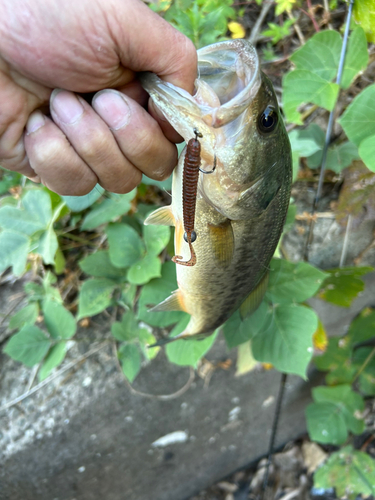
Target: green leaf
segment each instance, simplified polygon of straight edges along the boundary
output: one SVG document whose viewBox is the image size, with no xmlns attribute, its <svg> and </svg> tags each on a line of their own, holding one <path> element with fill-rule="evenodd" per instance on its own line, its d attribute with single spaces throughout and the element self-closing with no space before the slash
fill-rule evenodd
<svg viewBox="0 0 375 500">
<path fill-rule="evenodd" d="M 357 22 L 361 24 L 361 26 L 365 31 L 369 42 L 375 43 L 375 9 L 374 5 L 373 0 L 359 0 L 354 3 L 353 10 L 354 16 Z"/>
<path fill-rule="evenodd" d="M 266 294 L 266 299 L 273 303 L 286 304 L 293 302 L 302 302 L 315 295 L 321 286 L 323 282 L 329 275 L 323 272 L 309 264 L 302 262 L 295 264 L 282 259 L 272 259 L 270 267 L 271 269 L 268 288 Z"/>
<path fill-rule="evenodd" d="M 151 279 L 156 278 L 161 276 L 161 262 L 159 258 L 152 255 L 146 254 L 142 259 L 138 261 L 130 267 L 127 274 L 127 278 L 129 282 L 133 284 L 140 285 L 148 283 Z"/>
<path fill-rule="evenodd" d="M 196 367 L 198 362 L 209 350 L 212 346 L 217 336 L 217 330 L 213 334 L 203 340 L 191 339 L 186 340 L 182 339 L 166 345 L 166 354 L 170 362 L 182 366 L 191 366 Z M 186 327 L 191 317 L 183 317 L 173 329 L 170 336 L 173 337 L 181 333 Z"/>
<path fill-rule="evenodd" d="M 45 333 L 37 327 L 32 325 L 25 325 L 17 334 L 13 335 L 5 347 L 3 351 L 11 357 L 11 358 L 21 362 L 27 366 L 31 367 L 40 362 L 44 357 L 48 351 L 51 343 Z"/>
<path fill-rule="evenodd" d="M 42 257 L 45 264 L 54 264 L 55 259 L 55 255 L 58 247 L 58 242 L 56 234 L 51 225 L 48 230 L 43 233 L 40 238 L 36 250 Z"/>
<path fill-rule="evenodd" d="M 359 146 L 359 155 L 369 170 L 375 173 L 375 135 L 372 135 L 362 140 Z"/>
<path fill-rule="evenodd" d="M 39 372 L 39 380 L 41 381 L 45 379 L 49 375 L 52 370 L 61 364 L 65 357 L 66 353 L 66 342 L 60 342 L 52 346 L 43 362 L 43 363 Z"/>
<path fill-rule="evenodd" d="M 359 316 L 354 319 L 350 325 L 347 337 L 347 343 L 349 347 L 353 347 L 355 344 L 363 342 L 369 340 L 375 336 L 375 310 L 368 309 L 364 309 Z"/>
<path fill-rule="evenodd" d="M 332 146 L 328 149 L 326 161 L 326 168 L 335 172 L 339 173 L 345 168 L 351 165 L 353 161 L 359 159 L 358 148 L 351 142 L 348 141 L 341 144 Z M 321 167 L 322 157 L 322 151 L 320 151 L 308 158 L 307 163 L 308 167 L 312 169 Z"/>
<path fill-rule="evenodd" d="M 8 328 L 11 330 L 16 329 L 21 329 L 24 325 L 29 324 L 34 324 L 38 316 L 39 312 L 39 308 L 37 303 L 31 303 L 17 312 L 17 313 L 12 316 L 9 322 Z"/>
<path fill-rule="evenodd" d="M 302 103 L 313 103 L 331 112 L 335 105 L 340 87 L 337 84 L 328 82 L 312 72 L 304 70 L 296 70 L 285 74 L 283 81 L 283 106 L 284 112 L 288 121 L 298 124 L 303 124 L 297 109 Z"/>
<path fill-rule="evenodd" d="M 34 217 L 32 213 L 27 212 L 26 210 L 6 205 L 0 208 L 0 227 L 18 232 L 27 235 L 31 235 L 38 231 L 43 230 L 45 227 L 38 219 Z"/>
<path fill-rule="evenodd" d="M 70 339 L 76 332 L 77 325 L 74 317 L 69 311 L 60 304 L 52 300 L 46 300 L 43 305 L 44 321 L 52 338 L 57 339 Z"/>
<path fill-rule="evenodd" d="M 170 238 L 170 227 L 165 226 L 146 225 L 143 229 L 143 236 L 148 254 L 155 256 L 158 256 L 162 252 L 168 243 Z"/>
<path fill-rule="evenodd" d="M 330 81 L 336 77 L 339 62 L 342 43 L 342 39 L 338 31 L 326 30 L 317 33 L 311 38 L 289 58 L 296 66 L 298 70 L 307 70 L 311 72 L 325 80 Z"/>
<path fill-rule="evenodd" d="M 16 276 L 20 276 L 24 272 L 30 245 L 30 241 L 29 237 L 23 234 L 8 230 L 5 230 L 0 233 L 0 273 L 12 265 L 13 272 Z"/>
<path fill-rule="evenodd" d="M 111 198 L 102 200 L 100 204 L 96 205 L 85 217 L 82 224 L 82 230 L 89 230 L 94 229 L 100 225 L 112 221 L 130 210 L 132 201 L 136 194 L 136 188 L 130 192 L 122 195 L 112 194 Z"/>
<path fill-rule="evenodd" d="M 83 196 L 62 196 L 62 198 L 70 209 L 74 212 L 80 212 L 91 206 L 94 202 L 98 200 L 105 191 L 98 183 L 89 193 Z"/>
<path fill-rule="evenodd" d="M 174 263 L 169 261 L 162 265 L 161 276 L 162 277 L 151 280 L 150 282 L 143 286 L 140 296 L 139 303 L 138 318 L 153 326 L 164 327 L 177 323 L 185 313 L 177 311 L 151 312 L 147 310 L 161 302 L 169 296 L 171 292 L 177 289 L 176 272 L 176 267 Z"/>
<path fill-rule="evenodd" d="M 360 278 L 360 277 L 374 270 L 370 267 L 364 267 L 360 268 L 356 267 L 347 267 L 345 268 L 337 268 L 326 271 L 328 275 L 319 293 L 319 298 L 342 307 L 350 307 L 352 302 L 364 288 L 364 283 Z"/>
<path fill-rule="evenodd" d="M 236 376 L 240 376 L 245 374 L 251 371 L 256 367 L 258 363 L 253 356 L 251 345 L 251 341 L 241 344 L 238 348 L 237 360 L 236 367 Z"/>
<path fill-rule="evenodd" d="M 141 365 L 140 353 L 136 345 L 127 343 L 121 345 L 118 352 L 119 359 L 121 363 L 122 369 L 124 374 L 131 384 L 132 383 L 140 371 Z"/>
<path fill-rule="evenodd" d="M 149 330 L 145 328 L 141 328 L 138 332 L 138 337 L 141 347 L 143 353 L 146 359 L 151 360 L 155 358 L 160 350 L 160 347 L 154 347 L 150 348 L 149 345 L 153 345 L 156 341 L 155 337 Z"/>
<path fill-rule="evenodd" d="M 57 250 L 55 256 L 53 265 L 54 265 L 55 272 L 58 276 L 59 275 L 63 273 L 65 269 L 66 261 L 63 253 L 60 248 L 57 248 Z"/>
<path fill-rule="evenodd" d="M 79 296 L 78 313 L 77 320 L 87 316 L 92 316 L 101 312 L 107 308 L 111 303 L 112 294 L 117 284 L 111 280 L 103 278 L 95 278 L 90 280 L 85 281 L 82 285 Z"/>
<path fill-rule="evenodd" d="M 362 396 L 352 390 L 349 384 L 332 387 L 325 387 L 323 386 L 317 387 L 312 390 L 313 398 L 316 403 L 327 403 L 334 404 L 336 408 L 335 412 L 340 414 L 343 416 L 347 430 L 357 434 L 363 433 L 364 427 L 364 422 L 362 418 L 357 418 L 356 415 L 364 409 L 364 401 Z M 324 441 L 327 442 L 332 442 L 332 444 L 341 444 L 345 441 L 340 442 Z"/>
<path fill-rule="evenodd" d="M 292 151 L 297 152 L 300 156 L 305 157 L 309 157 L 322 150 L 324 143 L 325 139 L 325 135 L 323 130 L 318 125 L 313 123 L 304 129 L 296 129 L 292 130 L 289 134 L 289 138 L 291 143 Z"/>
<path fill-rule="evenodd" d="M 356 96 L 339 120 L 340 124 L 343 128 L 350 141 L 359 147 L 362 141 L 368 137 L 375 135 L 375 84 L 367 87 Z"/>
<path fill-rule="evenodd" d="M 345 58 L 345 65 L 341 83 L 341 87 L 345 89 L 349 88 L 352 82 L 357 75 L 366 68 L 369 60 L 368 50 L 366 36 L 364 31 L 361 27 L 357 27 L 352 32 L 349 39 L 347 51 Z"/>
<path fill-rule="evenodd" d="M 321 402 L 319 403 L 313 403 L 307 406 L 306 411 L 307 428 L 311 440 L 321 443 L 327 443 L 339 445 L 346 441 L 348 434 L 343 414 L 337 411 L 336 405 L 330 402 Z"/>
<path fill-rule="evenodd" d="M 126 274 L 126 270 L 114 266 L 110 259 L 108 250 L 99 250 L 92 254 L 87 256 L 79 262 L 79 266 L 81 267 L 82 271 L 89 275 L 96 277 L 102 277 L 111 279 L 121 281 Z"/>
<path fill-rule="evenodd" d="M 122 341 L 130 341 L 136 339 L 138 336 L 139 329 L 137 320 L 133 312 L 134 311 L 127 311 L 123 316 L 120 322 L 114 322 L 111 326 L 111 331 L 113 335 L 117 340 Z"/>
<path fill-rule="evenodd" d="M 346 365 L 349 367 L 350 364 L 351 350 L 347 343 L 342 339 L 338 337 L 333 337 L 329 339 L 328 345 L 325 352 L 321 355 L 314 357 L 314 363 L 319 370 L 324 371 L 333 371 Z"/>
<path fill-rule="evenodd" d="M 336 494 L 338 498 L 346 498 L 353 500 L 360 495 L 365 498 L 371 495 L 375 496 L 375 460 L 370 456 L 363 452 L 354 450 L 352 446 L 347 446 L 335 452 L 329 457 L 327 462 L 314 473 L 314 487 L 324 489 L 335 488 Z"/>
<path fill-rule="evenodd" d="M 26 194 L 22 199 L 22 203 L 26 211 L 33 216 L 34 220 L 39 222 L 43 228 L 46 228 L 51 220 L 52 216 L 52 212 L 51 199 L 48 193 L 43 189 L 32 189 L 26 193 Z"/>
<path fill-rule="evenodd" d="M 128 267 L 134 264 L 141 259 L 145 251 L 143 243 L 137 232 L 130 226 L 118 223 L 109 225 L 106 230 L 109 246 L 109 254 L 113 265 L 120 268 Z"/>
<path fill-rule="evenodd" d="M 230 349 L 239 345 L 251 339 L 262 330 L 268 310 L 268 305 L 263 301 L 259 307 L 254 313 L 247 317 L 242 321 L 240 317 L 239 311 L 237 311 L 227 320 L 223 326 L 223 332 L 228 348 Z"/>
<path fill-rule="evenodd" d="M 274 307 L 268 311 L 262 329 L 252 340 L 252 348 L 254 357 L 259 361 L 270 363 L 278 370 L 287 373 L 293 373 L 305 378 L 307 366 L 311 359 L 313 352 L 312 334 L 316 331 L 318 324 L 318 318 L 313 310 L 303 306 L 297 305 L 285 305 Z"/>
</svg>

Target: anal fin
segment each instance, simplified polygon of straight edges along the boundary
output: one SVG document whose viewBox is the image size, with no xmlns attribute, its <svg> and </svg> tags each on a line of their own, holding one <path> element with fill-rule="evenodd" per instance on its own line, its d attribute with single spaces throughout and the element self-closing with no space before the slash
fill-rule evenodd
<svg viewBox="0 0 375 500">
<path fill-rule="evenodd" d="M 175 226 L 175 219 L 173 215 L 171 206 L 164 206 L 159 208 L 153 212 L 145 219 L 144 224 L 147 225 L 154 225 Z"/>
<path fill-rule="evenodd" d="M 267 271 L 260 281 L 257 286 L 246 298 L 241 305 L 239 309 L 241 318 L 243 319 L 256 311 L 260 305 L 263 299 L 265 293 L 267 289 L 269 278 L 269 272 Z"/>
<path fill-rule="evenodd" d="M 168 297 L 157 305 L 148 310 L 148 312 L 174 311 L 181 311 L 186 312 L 185 307 L 184 309 L 182 297 L 180 290 L 176 290 Z"/>
</svg>

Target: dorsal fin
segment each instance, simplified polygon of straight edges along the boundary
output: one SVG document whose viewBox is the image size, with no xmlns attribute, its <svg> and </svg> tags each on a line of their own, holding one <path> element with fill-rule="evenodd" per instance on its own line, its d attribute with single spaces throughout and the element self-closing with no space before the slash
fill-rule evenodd
<svg viewBox="0 0 375 500">
<path fill-rule="evenodd" d="M 232 260 L 234 251 L 234 236 L 232 227 L 231 222 L 228 218 L 224 222 L 218 225 L 208 224 L 210 238 L 213 254 L 217 261 L 219 265 L 225 266 L 229 265 Z"/>
<path fill-rule="evenodd" d="M 148 310 L 148 312 L 174 311 L 181 311 L 186 312 L 183 304 L 182 295 L 180 290 L 176 290 L 168 297 L 157 305 Z"/>
<path fill-rule="evenodd" d="M 145 225 L 154 225 L 175 226 L 175 219 L 172 212 L 171 205 L 168 206 L 160 207 L 149 215 L 144 222 Z"/>
<path fill-rule="evenodd" d="M 265 293 L 267 289 L 269 278 L 269 272 L 267 271 L 257 286 L 247 297 L 242 303 L 239 309 L 241 318 L 244 319 L 251 314 L 257 310 L 261 303 L 263 299 Z"/>
</svg>

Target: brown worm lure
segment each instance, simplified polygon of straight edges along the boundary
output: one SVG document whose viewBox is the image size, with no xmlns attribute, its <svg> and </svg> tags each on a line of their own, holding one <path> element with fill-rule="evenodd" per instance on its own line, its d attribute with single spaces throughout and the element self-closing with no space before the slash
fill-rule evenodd
<svg viewBox="0 0 375 500">
<path fill-rule="evenodd" d="M 184 162 L 183 179 L 183 215 L 184 239 L 189 245 L 191 256 L 188 261 L 184 261 L 182 256 L 177 255 L 172 258 L 173 263 L 188 266 L 194 266 L 196 263 L 196 255 L 192 245 L 197 237 L 194 227 L 198 180 L 200 171 L 205 174 L 209 174 L 214 172 L 216 167 L 216 155 L 214 158 L 214 164 L 212 170 L 206 171 L 200 168 L 201 160 L 201 146 L 198 137 L 202 139 L 203 135 L 195 128 L 194 130 L 195 138 L 190 139 L 187 145 Z"/>
</svg>

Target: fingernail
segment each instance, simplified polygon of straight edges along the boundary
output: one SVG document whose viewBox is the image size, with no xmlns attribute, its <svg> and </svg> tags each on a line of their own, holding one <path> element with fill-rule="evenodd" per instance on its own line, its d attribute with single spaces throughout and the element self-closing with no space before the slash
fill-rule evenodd
<svg viewBox="0 0 375 500">
<path fill-rule="evenodd" d="M 40 111 L 34 111 L 29 117 L 29 118 L 26 124 L 26 130 L 27 134 L 30 134 L 36 131 L 42 127 L 45 123 L 45 119 L 43 115 Z"/>
<path fill-rule="evenodd" d="M 118 92 L 111 90 L 103 90 L 96 94 L 92 103 L 93 107 L 101 117 L 106 122 L 108 126 L 115 130 L 120 129 L 128 124 L 130 120 L 130 108 L 125 99 Z"/>
<path fill-rule="evenodd" d="M 52 92 L 51 99 L 51 107 L 53 111 L 62 122 L 66 124 L 74 124 L 80 117 L 83 113 L 84 110 L 82 105 L 78 99 L 73 93 L 62 90 L 56 89 Z"/>
</svg>

